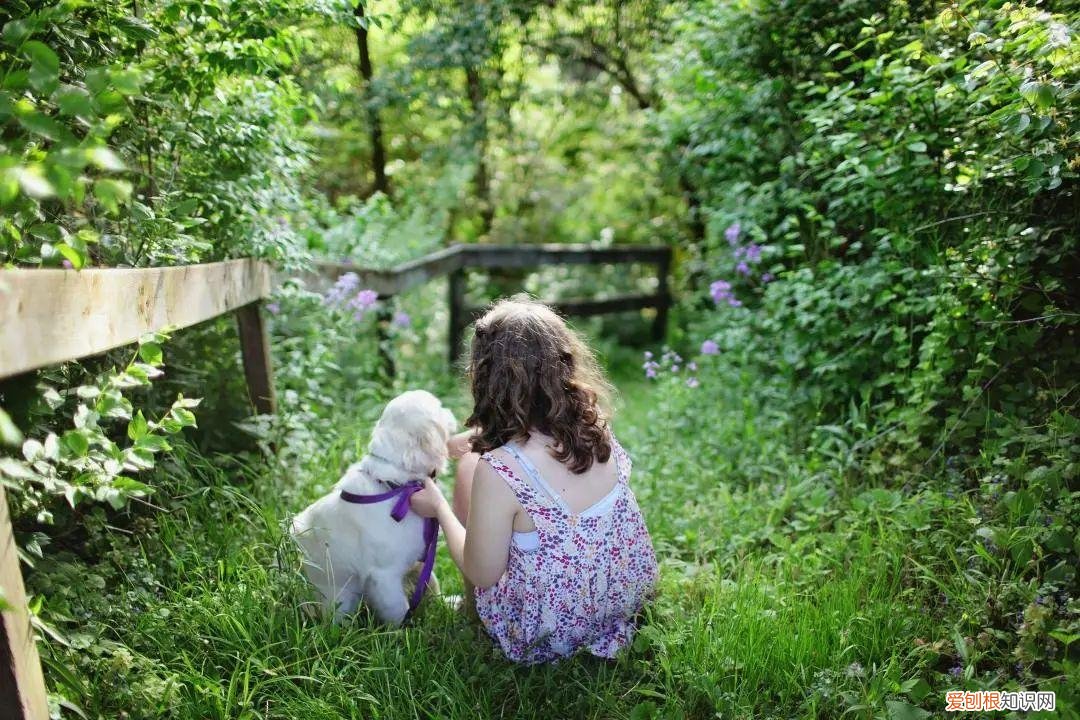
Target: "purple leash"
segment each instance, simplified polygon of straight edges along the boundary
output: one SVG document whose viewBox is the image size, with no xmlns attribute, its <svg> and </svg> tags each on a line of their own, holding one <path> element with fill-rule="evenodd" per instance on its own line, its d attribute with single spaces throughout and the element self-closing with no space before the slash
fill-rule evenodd
<svg viewBox="0 0 1080 720">
<path fill-rule="evenodd" d="M 341 500 L 356 504 L 375 504 L 397 498 L 389 514 L 395 521 L 400 522 L 405 518 L 410 509 L 410 499 L 413 494 L 423 489 L 423 483 L 418 480 L 413 480 L 382 493 L 369 495 L 356 494 L 345 490 L 340 491 Z M 407 617 L 415 611 L 421 600 L 432 575 L 436 552 L 439 525 L 437 518 L 423 518 L 423 537 L 425 545 L 425 554 L 422 568 L 410 601 Z"/>
</svg>

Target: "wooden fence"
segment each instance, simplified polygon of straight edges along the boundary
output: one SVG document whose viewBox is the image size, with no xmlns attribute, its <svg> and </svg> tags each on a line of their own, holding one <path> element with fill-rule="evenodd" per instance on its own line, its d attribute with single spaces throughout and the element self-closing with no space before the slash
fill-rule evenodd
<svg viewBox="0 0 1080 720">
<path fill-rule="evenodd" d="M 0 381 L 58 363 L 87 357 L 135 342 L 147 332 L 188 327 L 235 311 L 250 402 L 257 413 L 273 413 L 276 407 L 267 335 L 259 307 L 271 290 L 271 268 L 253 258 L 172 268 L 59 270 L 49 269 L 0 269 Z M 516 246 L 457 245 L 387 270 L 373 270 L 345 264 L 319 263 L 316 275 L 332 280 L 350 271 L 358 275 L 361 287 L 373 289 L 385 300 L 443 275 L 449 275 L 449 359 L 456 359 L 466 327 L 483 309 L 465 306 L 465 273 L 470 269 L 516 268 L 568 264 L 650 263 L 657 267 L 658 284 L 656 293 L 553 303 L 562 313 L 582 316 L 654 307 L 653 334 L 658 339 L 665 334 L 670 297 L 667 278 L 671 261 L 671 248 L 635 246 L 599 248 L 559 245 Z M 4 490 L 0 484 L 0 589 L 8 606 L 0 616 L 0 720 L 47 720 L 47 698 Z"/>
<path fill-rule="evenodd" d="M 356 273 L 361 287 L 373 289 L 384 299 L 398 295 L 443 275 L 449 275 L 448 301 L 449 305 L 448 358 L 452 364 L 460 354 L 463 334 L 468 325 L 483 311 L 484 307 L 466 307 L 466 272 L 473 269 L 517 269 L 551 265 L 592 265 L 638 263 L 656 266 L 657 288 L 654 294 L 629 294 L 600 299 L 561 300 L 550 303 L 563 315 L 585 316 L 651 308 L 655 310 L 653 337 L 658 340 L 665 335 L 671 298 L 668 281 L 672 256 L 670 247 L 625 245 L 601 248 L 577 245 L 546 245 L 506 246 L 474 244 L 453 246 L 388 270 L 371 270 L 344 263 L 317 263 L 318 274 L 332 280 L 347 272 Z"/>
</svg>

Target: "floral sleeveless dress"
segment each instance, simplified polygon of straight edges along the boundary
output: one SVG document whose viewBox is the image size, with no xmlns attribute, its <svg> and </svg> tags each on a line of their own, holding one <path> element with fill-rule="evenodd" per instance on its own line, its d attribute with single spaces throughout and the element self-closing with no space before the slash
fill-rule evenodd
<svg viewBox="0 0 1080 720">
<path fill-rule="evenodd" d="M 532 548 L 515 540 L 511 543 L 507 570 L 494 586 L 476 589 L 476 609 L 486 628 L 510 660 L 527 664 L 554 661 L 582 649 L 609 659 L 630 642 L 635 630 L 635 616 L 652 593 L 658 574 L 656 558 L 644 520 L 628 482 L 631 468 L 630 457 L 612 436 L 618 480 L 610 495 L 581 513 L 572 513 L 513 442 L 501 448 L 523 470 L 524 478 L 491 451 L 481 456 L 506 482 L 536 526 L 537 541 Z"/>
</svg>

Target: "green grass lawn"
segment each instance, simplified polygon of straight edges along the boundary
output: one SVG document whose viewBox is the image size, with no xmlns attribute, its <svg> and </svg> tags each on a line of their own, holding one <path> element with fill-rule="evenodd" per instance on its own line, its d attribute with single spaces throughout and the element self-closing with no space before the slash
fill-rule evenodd
<svg viewBox="0 0 1080 720">
<path fill-rule="evenodd" d="M 747 401 L 746 387 L 714 377 L 696 391 L 674 384 L 651 387 L 630 371 L 618 375 L 621 397 L 615 429 L 634 459 L 633 481 L 662 563 L 661 590 L 632 648 L 615 663 L 582 657 L 545 667 L 521 668 L 504 661 L 479 628 L 433 599 L 405 629 L 383 629 L 364 616 L 339 627 L 307 617 L 300 607 L 308 597 L 295 555 L 282 533 L 287 519 L 336 480 L 339 468 L 365 441 L 364 425 L 341 438 L 304 468 L 276 467 L 181 451 L 165 469 L 172 487 L 154 496 L 162 511 L 141 514 L 127 533 L 103 532 L 91 537 L 101 560 L 87 567 L 63 552 L 42 563 L 34 577 L 35 590 L 46 594 L 71 646 L 53 645 L 46 658 L 49 681 L 90 717 L 263 718 L 651 718 L 928 717 L 919 705 L 940 714 L 950 665 L 1005 663 L 993 645 L 981 650 L 956 635 L 964 597 L 977 604 L 993 579 L 951 557 L 951 534 L 963 531 L 962 503 L 927 489 L 863 489 L 826 464 L 795 454 L 785 419 Z M 459 578 L 442 550 L 437 568 L 446 592 L 460 592 Z"/>
</svg>

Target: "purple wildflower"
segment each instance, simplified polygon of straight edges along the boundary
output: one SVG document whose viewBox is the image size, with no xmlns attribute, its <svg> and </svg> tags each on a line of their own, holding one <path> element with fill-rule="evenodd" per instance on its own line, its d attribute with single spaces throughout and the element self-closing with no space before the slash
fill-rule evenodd
<svg viewBox="0 0 1080 720">
<path fill-rule="evenodd" d="M 761 282 L 766 284 L 774 280 L 774 274 L 766 272 L 761 277 Z"/>
<path fill-rule="evenodd" d="M 277 302 L 267 304 L 266 308 L 269 313 L 273 315 L 278 315 L 280 312 L 280 306 Z"/>
<path fill-rule="evenodd" d="M 409 328 L 411 325 L 411 318 L 408 313 L 399 310 L 395 312 L 392 321 L 393 325 L 400 328 Z"/>
<path fill-rule="evenodd" d="M 339 277 L 332 288 L 326 293 L 325 300 L 326 304 L 335 305 L 340 305 L 359 288 L 360 281 L 358 275 L 353 272 L 348 272 Z"/>
<path fill-rule="evenodd" d="M 737 272 L 744 276 L 748 276 L 751 274 L 751 270 L 748 264 L 744 261 L 740 261 L 735 268 Z"/>
<path fill-rule="evenodd" d="M 358 321 L 362 319 L 367 311 L 377 303 L 378 295 L 374 290 L 368 289 L 362 289 L 349 301 L 349 305 L 354 311 L 354 318 Z"/>
<path fill-rule="evenodd" d="M 698 366 L 695 362 L 691 362 L 686 365 L 688 371 L 695 372 L 698 370 Z"/>
<path fill-rule="evenodd" d="M 742 306 L 742 302 L 737 299 L 733 297 L 728 297 L 728 304 L 732 307 L 738 308 Z"/>
<path fill-rule="evenodd" d="M 355 297 L 350 302 L 350 306 L 356 308 L 365 310 L 374 306 L 378 299 L 378 295 L 375 290 L 367 289 L 363 289 L 357 293 Z"/>
<path fill-rule="evenodd" d="M 752 243 L 745 248 L 744 258 L 751 263 L 757 263 L 761 261 L 762 250 L 760 245 Z"/>
<path fill-rule="evenodd" d="M 66 269 L 72 269 L 73 265 L 71 261 L 66 258 L 62 260 L 62 266 Z"/>
<path fill-rule="evenodd" d="M 710 284 L 710 294 L 714 301 L 718 304 L 733 297 L 730 282 L 723 280 L 717 280 Z"/>
<path fill-rule="evenodd" d="M 725 230 L 725 237 L 730 246 L 734 246 L 738 241 L 741 231 L 741 225 L 736 221 Z"/>
<path fill-rule="evenodd" d="M 955 678 L 959 678 L 963 674 L 964 670 L 963 666 L 958 663 L 958 664 L 949 669 L 949 674 Z"/>
<path fill-rule="evenodd" d="M 711 339 L 707 339 L 702 343 L 700 351 L 702 355 L 715 355 L 720 353 L 719 345 Z"/>
<path fill-rule="evenodd" d="M 652 367 L 648 367 L 645 371 L 646 378 L 652 379 L 657 377 L 657 373 L 656 368 Z"/>
<path fill-rule="evenodd" d="M 644 354 L 644 358 L 647 360 L 651 360 L 653 357 L 653 353 L 650 351 L 645 351 Z"/>
<path fill-rule="evenodd" d="M 685 383 L 688 388 L 697 388 L 700 384 L 697 377 L 692 376 L 687 378 Z"/>
<path fill-rule="evenodd" d="M 680 366 L 676 364 L 671 366 L 671 371 L 676 374 L 679 370 Z"/>
</svg>

